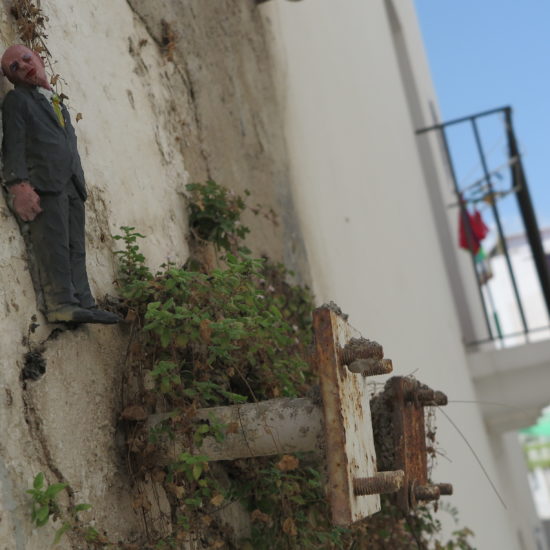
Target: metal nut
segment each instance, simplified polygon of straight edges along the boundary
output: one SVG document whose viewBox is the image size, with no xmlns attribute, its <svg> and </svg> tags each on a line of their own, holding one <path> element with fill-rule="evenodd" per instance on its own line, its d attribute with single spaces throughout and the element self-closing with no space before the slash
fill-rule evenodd
<svg viewBox="0 0 550 550">
<path fill-rule="evenodd" d="M 341 351 L 340 358 L 342 364 L 349 365 L 354 361 L 358 359 L 383 359 L 384 356 L 383 347 L 376 342 L 363 338 L 351 338 Z"/>
<path fill-rule="evenodd" d="M 348 365 L 348 368 L 351 372 L 368 376 L 387 374 L 391 373 L 393 369 L 392 361 L 388 359 L 356 359 Z"/>
<path fill-rule="evenodd" d="M 438 486 L 434 485 L 417 485 L 414 490 L 414 495 L 417 500 L 426 501 L 438 500 L 440 497 L 440 490 Z"/>
<path fill-rule="evenodd" d="M 411 401 L 423 406 L 443 406 L 447 405 L 448 401 L 447 397 L 444 393 L 440 391 L 436 391 L 429 389 L 417 389 L 419 390 L 414 390 L 408 393 L 406 397 L 407 401 L 411 402 Z"/>
</svg>

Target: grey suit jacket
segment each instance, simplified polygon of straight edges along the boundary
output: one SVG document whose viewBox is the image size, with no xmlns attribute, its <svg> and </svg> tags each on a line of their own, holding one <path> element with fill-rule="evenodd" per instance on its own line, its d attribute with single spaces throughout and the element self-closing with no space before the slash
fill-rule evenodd
<svg viewBox="0 0 550 550">
<path fill-rule="evenodd" d="M 49 101 L 33 87 L 17 86 L 6 95 L 2 105 L 3 125 L 3 177 L 6 185 L 23 180 L 29 180 L 32 186 L 40 193 L 59 193 L 72 178 L 82 199 L 85 200 L 87 195 L 84 176 L 77 148 L 77 139 L 66 107 L 62 105 L 62 112 L 65 122 L 65 129 L 61 126 Z"/>
</svg>

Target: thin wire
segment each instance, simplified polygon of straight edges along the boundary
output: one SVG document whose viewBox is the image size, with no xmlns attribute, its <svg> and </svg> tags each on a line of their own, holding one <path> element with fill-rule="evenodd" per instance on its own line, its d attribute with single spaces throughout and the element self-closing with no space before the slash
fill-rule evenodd
<svg viewBox="0 0 550 550">
<path fill-rule="evenodd" d="M 505 162 L 500 165 L 496 168 L 489 172 L 488 176 L 498 175 L 504 168 L 515 165 L 519 162 L 519 156 L 515 156 L 510 158 Z M 487 180 L 487 176 L 483 176 L 472 183 L 460 189 L 464 192 L 481 184 Z"/>
<path fill-rule="evenodd" d="M 507 137 L 504 132 L 503 135 L 497 140 L 494 143 L 486 152 L 486 158 L 488 158 L 494 153 L 497 148 L 506 143 Z M 469 180 L 476 172 L 482 168 L 481 162 L 479 161 L 472 166 L 469 171 L 467 175 L 463 178 L 461 182 L 459 182 L 459 187 Z"/>
<path fill-rule="evenodd" d="M 494 492 L 497 496 L 503 506 L 507 511 L 507 507 L 503 499 L 497 489 L 480 459 L 476 452 L 463 433 L 456 424 L 444 410 L 440 406 L 437 410 L 443 414 L 453 426 L 459 434 L 466 444 L 472 453 L 490 484 Z"/>
<path fill-rule="evenodd" d="M 512 405 L 503 403 L 495 402 L 482 401 L 472 400 L 448 400 L 448 403 L 471 403 L 482 404 L 512 408 L 518 410 L 526 410 L 526 409 Z"/>
</svg>

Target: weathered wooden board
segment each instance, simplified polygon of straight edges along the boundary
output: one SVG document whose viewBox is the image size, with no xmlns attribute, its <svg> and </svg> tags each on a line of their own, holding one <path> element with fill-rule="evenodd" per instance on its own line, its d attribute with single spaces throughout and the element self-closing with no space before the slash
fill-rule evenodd
<svg viewBox="0 0 550 550">
<path fill-rule="evenodd" d="M 367 381 L 366 376 L 352 373 L 341 361 L 341 351 L 352 337 L 351 330 L 345 320 L 328 306 L 316 309 L 313 315 L 313 322 L 315 337 L 315 360 L 319 376 L 324 410 L 326 455 L 328 475 L 328 495 L 331 503 L 333 523 L 337 525 L 348 525 L 378 512 L 381 508 L 379 495 L 354 496 L 353 479 L 375 476 L 377 472 Z"/>
</svg>

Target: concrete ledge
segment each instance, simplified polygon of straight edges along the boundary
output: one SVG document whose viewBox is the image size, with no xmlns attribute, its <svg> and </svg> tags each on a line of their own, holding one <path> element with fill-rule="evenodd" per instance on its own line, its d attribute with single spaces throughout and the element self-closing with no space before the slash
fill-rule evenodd
<svg viewBox="0 0 550 550">
<path fill-rule="evenodd" d="M 467 355 L 472 376 L 484 419 L 491 430 L 500 433 L 528 426 L 535 422 L 542 408 L 550 404 L 550 341 L 543 341 L 506 349 L 472 352 Z"/>
</svg>

